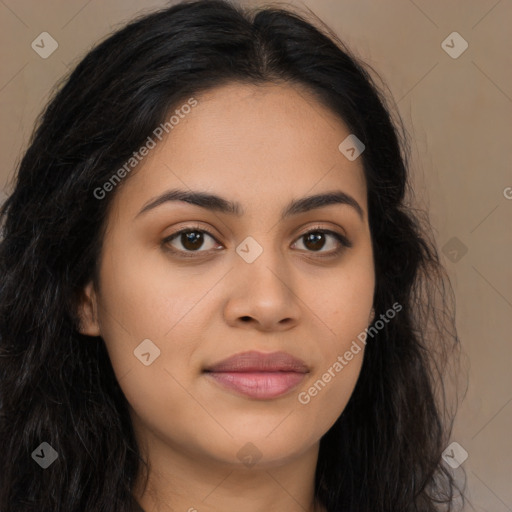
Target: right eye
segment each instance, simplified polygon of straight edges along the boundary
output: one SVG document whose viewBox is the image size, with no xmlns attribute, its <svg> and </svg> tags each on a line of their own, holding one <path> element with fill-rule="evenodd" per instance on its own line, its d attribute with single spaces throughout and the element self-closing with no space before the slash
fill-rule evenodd
<svg viewBox="0 0 512 512">
<path fill-rule="evenodd" d="M 197 226 L 189 226 L 178 231 L 165 238 L 162 242 L 172 252 L 179 257 L 196 257 L 195 253 L 206 253 L 213 249 L 201 250 L 205 242 L 205 235 L 214 241 L 218 243 L 215 237 L 208 231 Z M 171 242 L 176 242 L 177 244 L 173 246 Z M 177 247 L 175 246 L 180 244 L 182 248 Z"/>
</svg>

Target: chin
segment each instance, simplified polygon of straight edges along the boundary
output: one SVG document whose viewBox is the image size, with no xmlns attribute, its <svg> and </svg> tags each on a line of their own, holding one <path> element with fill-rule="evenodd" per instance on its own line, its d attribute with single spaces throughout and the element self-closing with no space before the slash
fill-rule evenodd
<svg viewBox="0 0 512 512">
<path fill-rule="evenodd" d="M 250 469 L 256 466 L 261 469 L 275 467 L 291 461 L 309 450 L 314 449 L 321 437 L 321 433 L 308 433 L 299 425 L 289 426 L 281 426 L 272 432 L 268 422 L 264 429 L 258 428 L 246 429 L 248 428 L 230 429 L 232 438 L 220 433 L 205 436 L 204 440 L 208 440 L 208 445 L 201 446 L 201 451 L 209 452 L 210 456 L 218 462 L 231 466 L 235 465 L 241 469 L 246 468 Z"/>
</svg>

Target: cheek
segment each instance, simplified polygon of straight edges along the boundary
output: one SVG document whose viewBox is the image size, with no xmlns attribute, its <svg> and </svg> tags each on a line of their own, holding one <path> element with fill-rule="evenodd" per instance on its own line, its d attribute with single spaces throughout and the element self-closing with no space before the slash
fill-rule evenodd
<svg viewBox="0 0 512 512">
<path fill-rule="evenodd" d="M 302 389 L 298 395 L 298 407 L 305 409 L 304 421 L 313 423 L 311 429 L 325 433 L 332 425 L 344 410 L 356 385 L 360 372 L 363 359 L 364 348 L 358 347 L 358 354 L 352 354 L 350 361 L 342 356 L 337 356 L 317 371 L 306 387 Z"/>
<path fill-rule="evenodd" d="M 190 277 L 175 271 L 171 276 L 168 269 L 158 259 L 137 258 L 137 252 L 109 252 L 101 271 L 102 288 L 104 292 L 99 301 L 100 327 L 116 377 L 126 397 L 133 408 L 149 422 L 164 410 L 190 410 L 190 396 L 184 389 L 190 385 L 190 361 L 200 335 L 198 318 L 206 314 L 201 299 L 215 283 L 216 277 L 198 276 L 196 285 L 192 286 Z M 173 421 L 172 414 L 167 420 Z"/>
<path fill-rule="evenodd" d="M 325 433 L 334 423 L 345 408 L 354 390 L 361 371 L 365 348 L 362 334 L 368 326 L 369 314 L 372 302 L 372 288 L 362 288 L 365 293 L 357 293 L 353 290 L 345 288 L 343 292 L 337 287 L 336 303 L 330 302 L 330 310 L 324 312 L 325 323 L 329 325 L 328 335 L 319 339 L 316 348 L 319 355 L 319 360 L 308 382 L 299 390 L 297 398 L 298 407 L 303 409 L 303 415 L 304 427 L 316 432 Z"/>
<path fill-rule="evenodd" d="M 306 386 L 301 389 L 298 398 L 298 403 L 309 411 L 304 421 L 312 421 L 321 426 L 325 432 L 336 420 L 345 408 L 356 385 L 362 365 L 365 350 L 364 333 L 369 324 L 369 317 L 373 301 L 374 283 L 374 274 L 371 260 L 365 261 L 360 260 L 361 264 L 352 266 L 336 280 L 331 280 L 322 287 L 324 293 L 310 295 L 318 298 L 313 304 L 312 309 L 318 313 L 319 324 L 327 335 L 319 338 L 316 348 L 321 355 L 320 360 Z"/>
<path fill-rule="evenodd" d="M 324 282 L 314 282 L 315 291 L 308 294 L 312 298 L 310 304 L 316 315 L 330 333 L 331 340 L 326 346 L 325 355 L 331 359 L 336 353 L 342 355 L 349 348 L 352 341 L 368 327 L 373 300 L 375 281 L 372 261 L 368 258 L 367 262 L 359 260 L 357 264 L 348 266 L 334 278 L 332 276 L 326 277 Z"/>
<path fill-rule="evenodd" d="M 175 325 L 187 316 L 188 312 L 199 302 L 202 292 L 190 284 L 190 278 L 179 272 L 169 273 L 169 265 L 165 266 L 165 259 L 155 254 L 158 250 L 139 255 L 136 250 L 128 251 L 113 245 L 114 249 L 107 253 L 101 271 L 101 278 L 103 291 L 99 303 L 102 335 L 106 340 L 111 340 L 112 344 L 133 345 L 133 348 L 144 339 L 149 338 L 157 343 L 172 334 Z"/>
<path fill-rule="evenodd" d="M 204 425 L 208 420 L 199 404 L 190 397 L 190 361 L 196 347 L 197 315 L 201 313 L 201 307 L 197 304 L 201 294 L 196 290 L 194 294 L 188 287 L 188 299 L 174 282 L 172 287 L 164 286 L 166 282 L 145 278 L 146 271 L 140 266 L 130 271 L 121 265 L 111 273 L 105 288 L 109 293 L 104 299 L 102 333 L 117 380 L 132 410 L 140 420 L 134 421 L 136 425 L 141 423 L 165 437 L 172 431 L 177 439 L 185 440 L 196 419 L 201 417 Z M 208 425 L 212 430 L 215 425 Z"/>
</svg>

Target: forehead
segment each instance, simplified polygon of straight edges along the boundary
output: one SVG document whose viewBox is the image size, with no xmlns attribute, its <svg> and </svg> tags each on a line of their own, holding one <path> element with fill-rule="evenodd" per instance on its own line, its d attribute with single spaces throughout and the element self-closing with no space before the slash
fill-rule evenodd
<svg viewBox="0 0 512 512">
<path fill-rule="evenodd" d="M 335 114 L 320 103 L 305 89 L 294 84 L 275 84 L 255 85 L 235 83 L 215 88 L 195 97 L 197 104 L 182 115 L 169 133 L 140 163 L 116 196 L 117 206 L 135 215 L 145 202 L 168 189 L 174 188 L 209 191 L 240 202 L 249 215 L 257 210 L 279 208 L 290 199 L 336 189 L 351 194 L 366 211 L 366 188 L 361 157 L 350 162 L 337 147 L 351 133 L 344 122 Z"/>
</svg>

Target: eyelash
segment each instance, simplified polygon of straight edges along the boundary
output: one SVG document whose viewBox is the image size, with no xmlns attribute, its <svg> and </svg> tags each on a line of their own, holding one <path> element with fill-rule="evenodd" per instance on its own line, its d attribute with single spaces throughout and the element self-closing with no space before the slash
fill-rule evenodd
<svg viewBox="0 0 512 512">
<path fill-rule="evenodd" d="M 197 256 L 198 253 L 207 253 L 210 251 L 184 251 L 171 248 L 168 244 L 183 233 L 194 232 L 206 233 L 215 240 L 215 242 L 219 243 L 214 235 L 208 230 L 199 226 L 187 226 L 162 240 L 162 245 L 169 251 L 180 258 L 197 258 L 202 256 Z M 323 258 L 333 258 L 338 256 L 348 248 L 352 247 L 352 242 L 345 236 L 337 232 L 323 228 L 319 226 L 312 228 L 298 237 L 297 241 L 312 233 L 318 233 L 332 235 L 339 243 L 341 246 L 327 254 L 320 254 L 316 257 Z M 308 252 L 315 253 L 315 251 L 306 251 Z"/>
</svg>

